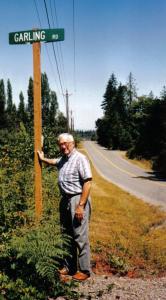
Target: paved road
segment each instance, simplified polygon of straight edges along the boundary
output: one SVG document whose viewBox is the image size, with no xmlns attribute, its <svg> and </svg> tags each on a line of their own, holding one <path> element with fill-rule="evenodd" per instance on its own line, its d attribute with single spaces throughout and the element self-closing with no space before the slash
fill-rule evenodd
<svg viewBox="0 0 166 300">
<path fill-rule="evenodd" d="M 132 164 L 120 156 L 119 151 L 108 150 L 100 146 L 96 143 L 91 141 L 84 141 L 84 147 L 89 155 L 94 165 L 100 174 L 109 181 L 115 184 L 134 195 L 144 200 L 153 204 L 158 205 L 165 209 L 166 209 L 166 180 L 161 180 L 155 177 L 154 172 L 149 172 Z"/>
</svg>

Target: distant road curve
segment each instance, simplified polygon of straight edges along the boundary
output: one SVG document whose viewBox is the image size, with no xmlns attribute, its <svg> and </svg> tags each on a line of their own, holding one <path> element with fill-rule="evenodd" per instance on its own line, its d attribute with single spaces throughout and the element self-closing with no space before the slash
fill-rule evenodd
<svg viewBox="0 0 166 300">
<path fill-rule="evenodd" d="M 166 210 L 166 180 L 161 180 L 155 177 L 154 173 L 143 169 L 133 164 L 126 160 L 121 157 L 119 151 L 111 150 L 107 150 L 106 148 L 99 146 L 96 142 L 88 141 L 83 142 L 84 147 L 88 154 L 93 164 L 97 170 L 100 174 L 102 176 L 109 181 L 117 185 L 123 189 L 143 200 L 155 205 L 157 205 Z"/>
</svg>

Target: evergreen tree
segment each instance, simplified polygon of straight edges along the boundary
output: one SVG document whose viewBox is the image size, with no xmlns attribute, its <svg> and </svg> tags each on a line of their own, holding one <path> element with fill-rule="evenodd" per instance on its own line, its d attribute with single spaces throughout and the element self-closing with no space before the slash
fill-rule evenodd
<svg viewBox="0 0 166 300">
<path fill-rule="evenodd" d="M 12 111 L 12 119 L 13 129 L 15 129 L 16 128 L 18 123 L 17 114 L 17 109 L 15 104 L 13 104 Z"/>
<path fill-rule="evenodd" d="M 114 115 L 112 124 L 113 132 L 114 136 L 112 136 L 113 144 L 113 148 L 117 149 L 118 148 L 124 150 L 124 149 L 128 149 L 131 145 L 132 140 L 131 135 L 131 131 L 129 119 L 129 114 L 127 102 L 128 101 L 127 94 L 127 87 L 124 85 L 120 84 L 117 90 L 117 94 L 116 99 L 114 106 Z"/>
<path fill-rule="evenodd" d="M 96 123 L 97 128 L 98 142 L 105 146 L 109 148 L 118 149 L 118 148 L 123 149 L 127 149 L 131 144 L 131 137 L 130 128 L 128 120 L 128 91 L 126 86 L 121 84 L 117 85 L 117 81 L 115 76 L 116 75 L 112 74 L 109 81 L 104 95 L 104 99 L 101 105 L 104 111 L 104 115 L 103 119 L 99 119 Z"/>
<path fill-rule="evenodd" d="M 162 101 L 166 101 L 166 86 L 163 86 L 163 88 L 160 94 L 160 98 Z"/>
<path fill-rule="evenodd" d="M 109 149 L 110 148 L 112 147 L 111 128 L 109 123 L 109 119 L 107 117 L 103 117 L 103 118 L 97 120 L 96 122 L 96 126 L 97 130 L 96 129 L 97 136 L 97 140 L 99 144 Z"/>
<path fill-rule="evenodd" d="M 113 104 L 114 104 L 113 106 L 115 114 L 117 114 L 120 120 L 124 122 L 126 122 L 127 116 L 127 89 L 125 85 L 122 85 L 121 82 L 119 86 L 118 86 L 115 100 Z"/>
<path fill-rule="evenodd" d="M 101 106 L 103 110 L 105 115 L 110 115 L 111 112 L 112 114 L 112 106 L 114 102 L 116 96 L 117 88 L 117 80 L 113 72 L 108 82 L 106 89 L 106 91 L 103 97 L 104 97 L 104 99 L 101 105 Z"/>
<path fill-rule="evenodd" d="M 32 77 L 29 78 L 28 91 L 27 90 L 28 97 L 28 101 L 27 110 L 28 118 L 30 126 L 32 126 L 33 122 L 34 114 L 34 102 L 33 87 L 33 81 Z"/>
<path fill-rule="evenodd" d="M 49 85 L 48 78 L 45 72 L 43 75 L 42 73 L 41 82 L 41 88 L 42 104 L 42 115 L 43 127 L 47 126 L 48 124 L 49 126 L 49 119 L 50 103 L 50 90 Z"/>
<path fill-rule="evenodd" d="M 58 107 L 57 96 L 55 92 L 53 91 L 51 91 L 50 94 L 50 102 L 49 117 L 49 123 L 52 129 L 54 129 L 54 128 L 56 125 L 56 118 Z"/>
<path fill-rule="evenodd" d="M 160 140 L 161 136 L 160 133 L 161 129 L 160 112 L 160 102 L 162 102 L 158 99 L 151 98 L 148 96 L 140 96 L 142 97 L 138 97 L 138 101 L 134 103 L 133 108 L 134 108 L 133 115 L 133 120 L 137 134 L 136 133 L 134 144 L 131 150 L 129 150 L 129 156 L 132 157 L 138 157 L 142 158 L 150 159 L 155 156 L 158 155 L 160 146 Z"/>
<path fill-rule="evenodd" d="M 159 119 L 160 129 L 158 134 L 159 142 L 159 149 L 158 154 L 154 160 L 154 169 L 160 172 L 165 176 L 166 176 L 166 86 L 164 86 L 163 89 L 160 94 L 161 98 L 159 110 Z"/>
<path fill-rule="evenodd" d="M 9 115 L 10 116 L 12 112 L 13 106 L 12 92 L 12 88 L 9 78 L 7 81 L 7 112 Z"/>
<path fill-rule="evenodd" d="M 67 120 L 65 116 L 64 116 L 62 112 L 58 111 L 58 113 L 56 119 L 57 124 L 56 128 L 57 134 L 64 132 L 67 132 Z"/>
<path fill-rule="evenodd" d="M 27 120 L 25 108 L 24 97 L 22 91 L 21 91 L 19 95 L 19 98 L 20 102 L 19 100 L 18 113 L 18 117 L 19 121 L 24 123 L 24 125 L 26 124 Z"/>
<path fill-rule="evenodd" d="M 153 100 L 154 99 L 155 99 L 153 91 L 150 91 L 149 95 L 147 96 Z"/>
<path fill-rule="evenodd" d="M 136 89 L 136 85 L 135 80 L 132 73 L 130 71 L 128 78 L 127 86 L 128 96 L 128 102 L 129 106 L 131 105 L 132 101 L 136 99 L 137 97 Z"/>
<path fill-rule="evenodd" d="M 6 116 L 7 128 L 10 130 L 14 130 L 16 128 L 17 124 L 17 114 L 16 107 L 13 103 L 12 88 L 9 78 L 7 81 L 7 101 Z"/>
<path fill-rule="evenodd" d="M 5 90 L 4 81 L 2 78 L 0 81 L 0 129 L 5 128 L 6 124 L 6 120 L 5 107 L 6 101 Z"/>
</svg>

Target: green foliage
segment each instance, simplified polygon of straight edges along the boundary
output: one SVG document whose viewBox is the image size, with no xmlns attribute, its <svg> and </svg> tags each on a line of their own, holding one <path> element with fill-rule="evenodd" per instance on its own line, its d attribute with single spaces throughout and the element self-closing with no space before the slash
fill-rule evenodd
<svg viewBox="0 0 166 300">
<path fill-rule="evenodd" d="M 5 91 L 4 81 L 2 78 L 0 81 L 0 129 L 4 128 L 5 124 L 6 126 L 6 121 L 5 106 L 6 102 Z"/>
<path fill-rule="evenodd" d="M 43 150 L 46 156 L 52 158 L 57 157 L 57 156 L 59 153 L 59 148 L 57 142 L 57 137 L 51 129 L 47 127 L 45 127 L 44 129 L 43 127 L 44 144 Z"/>
<path fill-rule="evenodd" d="M 75 140 L 79 139 L 78 144 L 82 139 L 85 140 L 83 139 L 88 140 L 96 140 L 97 136 L 96 138 L 96 134 L 95 130 L 83 130 L 85 131 L 81 130 L 76 130 L 74 134 Z"/>
<path fill-rule="evenodd" d="M 53 133 L 54 132 L 57 134 L 65 132 L 67 132 L 67 120 L 65 116 L 64 118 L 64 116 L 59 110 L 56 117 L 57 124 L 56 128 L 53 129 Z"/>
<path fill-rule="evenodd" d="M 135 80 L 132 73 L 130 72 L 128 77 L 127 88 L 128 101 L 129 105 L 131 105 L 133 101 L 137 99 L 136 86 Z"/>
<path fill-rule="evenodd" d="M 107 115 L 109 115 L 111 113 L 113 102 L 114 104 L 114 100 L 116 96 L 117 88 L 117 80 L 114 74 L 115 73 L 113 73 L 110 78 L 107 85 L 106 90 L 106 91 L 103 97 L 104 97 L 104 99 L 101 105 L 102 109 L 104 110 L 104 114 Z"/>
<path fill-rule="evenodd" d="M 7 134 L 5 131 L 1 131 L 0 135 L 0 139 L 3 140 L 0 149 L 0 164 L 1 168 L 0 179 L 1 203 L 1 215 L 3 215 L 3 223 L 0 224 L 7 230 L 10 228 L 14 228 L 26 222 L 26 218 L 23 213 L 27 208 L 27 200 L 32 197 L 33 189 L 31 184 L 33 177 L 32 168 L 31 170 L 32 160 L 32 152 L 33 150 L 32 141 L 25 129 L 22 123 L 20 131 Z"/>
<path fill-rule="evenodd" d="M 101 118 L 103 119 L 99 119 L 96 121 L 97 133 L 97 139 L 98 143 L 102 145 L 103 146 L 107 147 L 108 149 L 111 148 L 112 144 L 112 142 L 111 127 L 109 125 L 109 119 L 106 117 Z"/>
<path fill-rule="evenodd" d="M 57 280 L 57 276 L 56 272 L 59 266 L 60 261 L 67 253 L 65 249 L 65 245 L 67 245 L 67 239 L 63 238 L 60 232 L 58 223 L 52 217 L 52 220 L 47 220 L 47 222 L 43 222 L 38 226 L 36 228 L 28 229 L 28 232 L 22 236 L 16 236 L 12 239 L 11 244 L 12 242 L 12 247 L 17 253 L 17 258 L 21 258 L 26 259 L 27 265 L 31 265 L 35 266 L 36 273 L 42 278 L 49 282 L 53 283 Z M 63 243 L 63 248 L 61 247 Z"/>
<path fill-rule="evenodd" d="M 160 173 L 160 176 L 162 176 L 166 177 L 166 143 L 162 146 L 164 147 L 161 151 L 158 157 L 154 158 L 153 163 L 153 169 Z"/>
<path fill-rule="evenodd" d="M 166 88 L 164 85 L 160 99 L 155 98 L 152 91 L 148 95 L 137 97 L 135 81 L 131 72 L 130 72 L 127 84 L 126 85 L 118 84 L 117 80 L 114 74 L 112 74 L 108 82 L 101 106 L 103 108 L 104 116 L 96 121 L 96 129 L 98 143 L 105 147 L 115 149 L 127 150 L 127 154 L 129 158 L 143 158 L 152 160 L 154 170 L 161 173 L 165 176 L 166 174 L 166 142 L 165 138 L 166 134 Z"/>
<path fill-rule="evenodd" d="M 42 292 L 38 291 L 36 288 L 31 285 L 27 285 L 22 279 L 16 279 L 16 281 L 11 280 L 10 277 L 3 273 L 0 273 L 0 284 L 1 300 L 11 299 L 20 300 L 29 300 L 42 299 L 46 299 L 43 297 L 47 296 Z"/>
<path fill-rule="evenodd" d="M 1 236 L 0 253 L 0 263 L 1 267 L 0 280 L 0 289 L 3 299 L 23 299 L 36 300 L 41 299 L 45 300 L 48 297 L 56 297 L 60 295 L 67 295 L 68 299 L 76 299 L 76 293 L 72 292 L 72 284 L 64 284 L 60 282 L 57 270 L 63 259 L 67 255 L 68 237 L 61 234 L 59 222 L 59 192 L 57 182 L 57 173 L 53 167 L 43 168 L 43 215 L 40 223 L 35 223 L 34 218 L 34 208 L 33 183 L 34 179 L 33 162 L 33 139 L 22 122 L 17 131 L 13 130 L 10 134 L 7 130 L 0 130 L 0 192 L 1 196 L 0 207 L 0 232 Z M 47 129 L 45 143 L 48 153 L 54 156 L 57 155 L 57 148 L 55 136 Z"/>
<path fill-rule="evenodd" d="M 133 112 L 132 118 L 135 129 L 135 141 L 133 147 L 128 152 L 128 157 L 134 157 L 150 159 L 156 156 L 160 153 L 160 145 L 162 138 L 161 134 L 162 134 L 161 110 L 161 106 L 162 102 L 158 99 L 151 98 L 149 97 L 143 96 L 139 97 L 137 102 L 133 102 L 132 108 Z"/>
<path fill-rule="evenodd" d="M 41 80 L 41 88 L 42 104 L 42 113 L 43 127 L 47 126 L 49 123 L 49 116 L 50 100 L 50 90 L 49 85 L 48 78 L 45 72 L 43 75 L 42 73 Z"/>
<path fill-rule="evenodd" d="M 12 92 L 12 88 L 9 78 L 7 81 L 7 111 L 10 115 L 12 112 L 13 105 Z"/>
<path fill-rule="evenodd" d="M 108 259 L 109 263 L 111 266 L 111 268 L 115 269 L 116 273 L 117 271 L 122 275 L 123 273 L 123 275 L 127 273 L 129 267 L 128 267 L 127 263 L 126 263 L 124 258 L 116 256 L 117 255 L 111 254 L 110 254 Z"/>
<path fill-rule="evenodd" d="M 98 141 L 100 144 L 108 148 L 117 149 L 128 149 L 132 142 L 131 132 L 129 121 L 129 108 L 128 91 L 127 87 L 121 84 L 118 85 L 116 78 L 114 74 L 112 74 L 109 81 L 104 95 L 104 99 L 101 105 L 104 111 L 104 116 L 102 119 L 98 119 L 96 122 Z"/>
<path fill-rule="evenodd" d="M 166 98 L 164 99 L 162 99 L 162 101 L 160 104 L 160 132 L 158 132 L 159 138 L 159 149 L 158 153 L 153 160 L 153 167 L 154 169 L 162 174 L 162 176 L 166 176 Z"/>
<path fill-rule="evenodd" d="M 162 101 L 166 101 L 166 86 L 164 85 L 162 90 L 160 94 L 160 97 Z"/>
<path fill-rule="evenodd" d="M 0 263 L 2 272 L 0 275 L 0 291 L 4 299 L 36 300 L 41 299 L 45 300 L 48 296 L 53 297 L 67 294 L 69 299 L 75 299 L 75 295 L 71 291 L 72 286 L 61 283 L 57 274 L 57 270 L 64 256 L 68 255 L 67 250 L 68 238 L 61 235 L 59 223 L 59 192 L 57 184 L 57 173 L 54 168 L 43 168 L 43 217 L 40 223 L 34 223 L 34 207 L 33 184 L 34 179 L 33 162 L 33 139 L 22 122 L 17 130 L 10 133 L 6 130 L 0 130 L 0 193 L 1 197 L 0 206 L 0 231 L 1 235 L 0 254 Z M 57 149 L 54 143 L 53 136 L 50 136 L 48 150 L 55 156 Z"/>
<path fill-rule="evenodd" d="M 20 123 L 20 129 L 17 131 L 11 131 L 13 132 L 9 133 L 6 131 L 3 131 L 0 134 L 0 138 L 2 142 L 1 146 L 0 147 L 0 157 L 2 166 L 7 167 L 13 172 L 14 169 L 12 164 L 15 162 L 17 163 L 15 167 L 18 169 L 26 169 L 27 167 L 28 166 L 32 164 L 33 154 L 33 140 L 32 138 L 26 130 L 26 129 L 23 123 Z M 7 135 L 4 139 L 5 140 L 2 140 L 5 132 L 6 132 Z"/>
<path fill-rule="evenodd" d="M 28 91 L 27 90 L 28 98 L 27 113 L 28 115 L 29 125 L 32 127 L 34 115 L 33 102 L 34 102 L 33 89 L 33 81 L 32 77 L 29 78 Z"/>
<path fill-rule="evenodd" d="M 49 120 L 51 128 L 55 128 L 56 124 L 57 126 L 56 118 L 58 110 L 58 106 L 57 97 L 56 93 L 54 91 L 50 91 L 50 103 L 49 116 Z"/>
<path fill-rule="evenodd" d="M 28 299 L 45 299 L 49 296 L 54 296 L 70 294 L 70 287 L 63 284 L 59 281 L 59 277 L 57 271 L 62 258 L 67 255 L 66 248 L 68 244 L 68 240 L 67 237 L 61 235 L 59 226 L 54 214 L 49 218 L 44 218 L 41 223 L 37 225 L 31 223 L 31 227 L 25 226 L 20 229 L 18 228 L 8 239 L 1 250 L 0 258 L 1 268 L 3 274 L 0 288 L 3 293 L 8 295 L 8 299 L 23 299 L 22 295 L 29 297 Z M 7 280 L 4 280 L 4 276 L 7 276 Z M 21 284 L 19 289 L 17 283 Z"/>
<path fill-rule="evenodd" d="M 0 250 L 0 262 L 2 274 L 0 272 L 0 285 L 1 299 L 33 300 L 41 299 L 45 300 L 49 296 L 55 296 L 67 294 L 69 299 L 75 299 L 75 294 L 72 293 L 70 284 L 65 285 L 60 282 L 57 273 L 57 269 L 62 259 L 67 253 L 68 238 L 61 235 L 58 218 L 59 196 L 57 181 L 57 174 L 54 168 L 49 167 L 43 170 L 43 217 L 40 224 L 34 222 L 34 179 L 33 160 L 34 154 L 33 119 L 34 115 L 33 106 L 33 79 L 30 77 L 28 89 L 28 103 L 26 107 L 22 91 L 19 96 L 19 105 L 17 109 L 12 99 L 12 87 L 9 79 L 7 82 L 7 105 L 6 107 L 5 87 L 3 79 L 0 82 L 0 233 L 1 237 Z M 56 93 L 50 90 L 47 76 L 44 72 L 42 75 L 42 101 L 43 121 L 44 149 L 45 153 L 52 157 L 58 156 L 58 150 L 56 139 L 58 134 L 66 131 L 66 119 L 62 113 L 58 111 L 58 105 Z"/>
<path fill-rule="evenodd" d="M 48 78 L 46 73 L 41 74 L 41 86 L 42 118 L 42 122 L 43 132 L 44 136 L 46 131 L 49 135 L 51 131 L 56 137 L 59 133 L 66 132 L 67 125 L 67 121 L 63 114 L 58 110 L 59 104 L 58 106 L 57 96 L 55 91 L 51 91 L 49 84 Z M 27 129 L 29 126 L 32 130 L 34 114 L 33 109 L 34 96 L 33 95 L 33 80 L 30 76 L 28 88 L 28 104 L 27 108 L 26 113 L 28 116 L 28 122 L 23 121 L 25 125 L 27 122 Z"/>
<path fill-rule="evenodd" d="M 16 128 L 17 118 L 16 106 L 13 103 L 12 88 L 9 78 L 7 81 L 7 99 L 6 116 L 6 127 L 11 130 L 13 130 L 13 128 Z"/>
<path fill-rule="evenodd" d="M 18 120 L 24 124 L 27 124 L 28 118 L 27 111 L 26 113 L 25 107 L 24 96 L 22 92 L 20 92 L 19 98 L 20 100 L 18 108 Z"/>
</svg>

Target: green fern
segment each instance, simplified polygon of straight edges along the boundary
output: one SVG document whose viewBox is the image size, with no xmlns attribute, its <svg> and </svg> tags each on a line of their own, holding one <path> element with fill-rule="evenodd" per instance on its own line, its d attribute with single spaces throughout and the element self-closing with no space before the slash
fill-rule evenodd
<svg viewBox="0 0 166 300">
<path fill-rule="evenodd" d="M 59 231 L 59 227 L 56 223 L 51 222 L 41 225 L 29 231 L 24 235 L 20 237 L 16 237 L 12 239 L 12 246 L 17 252 L 17 258 L 22 258 L 26 259 L 28 265 L 31 264 L 35 265 L 36 271 L 42 278 L 47 278 L 50 282 L 54 282 L 60 262 L 64 256 L 68 255 L 67 249 L 68 241 L 67 236 L 63 236 Z"/>
</svg>

